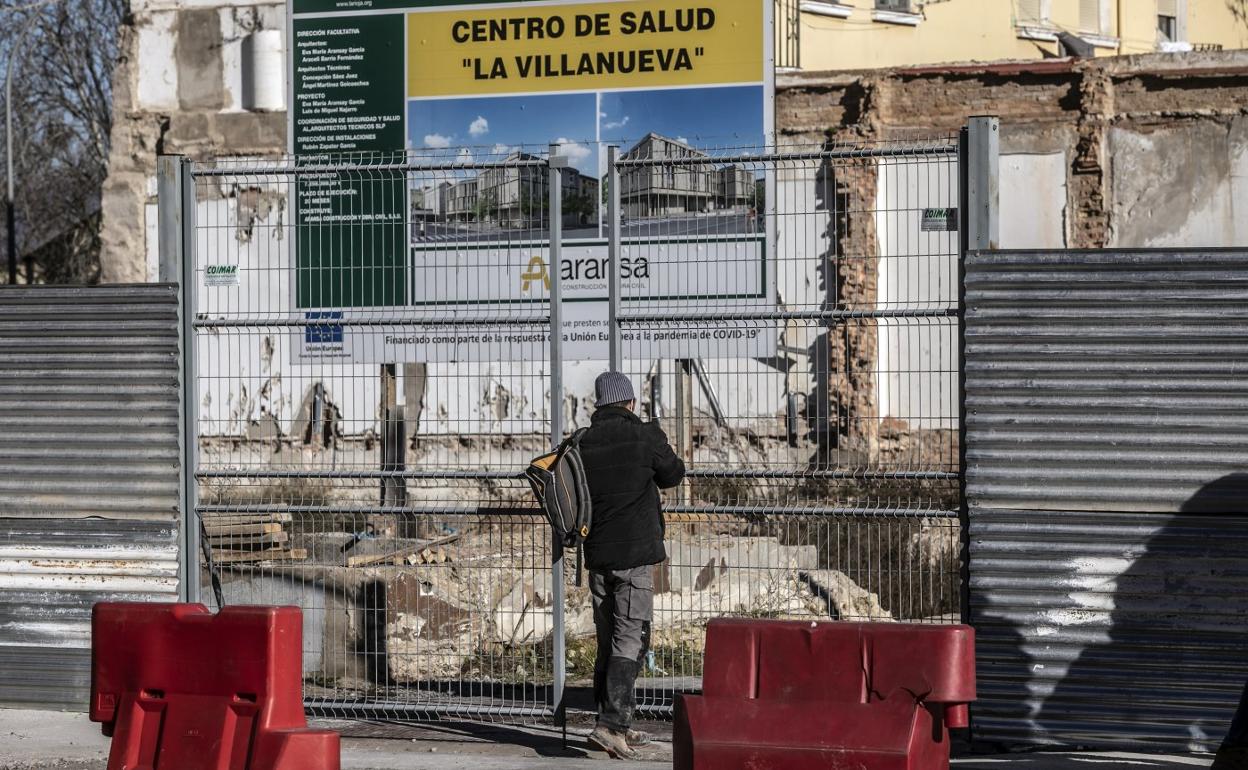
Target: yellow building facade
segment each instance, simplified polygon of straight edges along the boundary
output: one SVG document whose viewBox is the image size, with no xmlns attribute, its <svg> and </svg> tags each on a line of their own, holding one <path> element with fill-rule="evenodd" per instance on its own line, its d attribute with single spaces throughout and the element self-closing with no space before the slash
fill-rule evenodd
<svg viewBox="0 0 1248 770">
<path fill-rule="evenodd" d="M 776 61 L 778 68 L 816 71 L 915 66 L 980 61 L 1044 59 L 1070 54 L 1072 45 L 1096 56 L 1174 51 L 1248 49 L 1248 0 L 778 0 L 776 8 Z"/>
</svg>

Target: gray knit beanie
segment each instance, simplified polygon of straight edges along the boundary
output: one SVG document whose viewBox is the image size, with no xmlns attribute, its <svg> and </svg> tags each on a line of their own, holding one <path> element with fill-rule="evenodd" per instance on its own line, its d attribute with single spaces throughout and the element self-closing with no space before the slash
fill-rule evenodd
<svg viewBox="0 0 1248 770">
<path fill-rule="evenodd" d="M 631 401 L 635 399 L 631 383 L 627 376 L 618 372 L 606 371 L 597 377 L 595 383 L 595 407 L 601 407 L 605 405 Z"/>
</svg>

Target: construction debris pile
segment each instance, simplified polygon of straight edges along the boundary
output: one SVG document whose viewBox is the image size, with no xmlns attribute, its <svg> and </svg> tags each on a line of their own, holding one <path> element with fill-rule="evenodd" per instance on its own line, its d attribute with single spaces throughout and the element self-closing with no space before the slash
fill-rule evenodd
<svg viewBox="0 0 1248 770">
<path fill-rule="evenodd" d="M 291 513 L 242 513 L 226 515 L 214 514 L 204 519 L 204 534 L 211 549 L 213 563 L 217 565 L 285 561 L 303 561 L 309 556 L 305 548 L 291 548 Z"/>
</svg>

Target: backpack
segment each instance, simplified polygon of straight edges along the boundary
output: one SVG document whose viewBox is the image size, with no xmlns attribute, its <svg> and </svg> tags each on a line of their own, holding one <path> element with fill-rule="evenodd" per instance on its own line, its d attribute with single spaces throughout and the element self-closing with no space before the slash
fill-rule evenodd
<svg viewBox="0 0 1248 770">
<path fill-rule="evenodd" d="M 592 507 L 584 468 L 579 451 L 580 442 L 588 428 L 580 428 L 566 439 L 553 451 L 533 459 L 525 471 L 525 475 L 554 532 L 556 540 L 566 548 L 578 548 L 589 534 L 592 516 Z"/>
</svg>

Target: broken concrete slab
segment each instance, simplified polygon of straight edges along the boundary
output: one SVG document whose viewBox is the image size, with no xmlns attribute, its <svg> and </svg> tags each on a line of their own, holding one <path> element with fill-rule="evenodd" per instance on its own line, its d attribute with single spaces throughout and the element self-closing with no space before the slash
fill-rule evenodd
<svg viewBox="0 0 1248 770">
<path fill-rule="evenodd" d="M 829 616 L 838 619 L 857 621 L 891 621 L 895 620 L 892 614 L 882 606 L 878 595 L 860 587 L 844 573 L 836 570 L 814 570 L 800 573 L 800 578 L 817 598 L 825 603 L 825 610 Z"/>
</svg>

